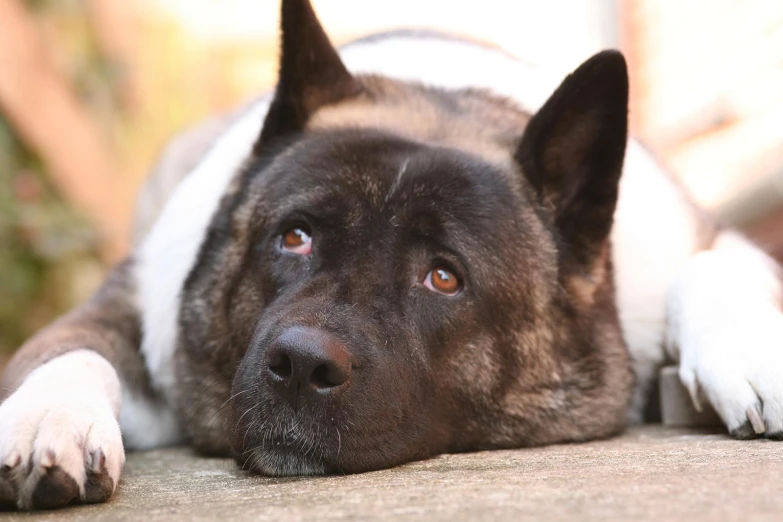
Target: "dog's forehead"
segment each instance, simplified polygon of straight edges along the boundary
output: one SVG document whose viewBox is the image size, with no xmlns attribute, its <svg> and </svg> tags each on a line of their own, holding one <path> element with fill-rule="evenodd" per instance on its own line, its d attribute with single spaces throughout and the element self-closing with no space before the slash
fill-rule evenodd
<svg viewBox="0 0 783 522">
<path fill-rule="evenodd" d="M 285 213 L 305 207 L 318 207 L 319 212 L 335 211 L 361 218 L 358 208 L 366 211 L 366 218 L 406 209 L 399 219 L 407 216 L 420 219 L 435 215 L 446 215 L 467 221 L 479 219 L 489 214 L 498 217 L 517 206 L 513 200 L 522 196 L 518 169 L 492 163 L 472 153 L 457 149 L 418 142 L 380 130 L 366 129 L 337 129 L 312 132 L 295 144 L 275 161 L 273 181 L 274 198 L 279 213 Z"/>
<path fill-rule="evenodd" d="M 461 150 L 483 158 L 492 163 L 504 165 L 513 163 L 513 154 L 531 116 L 509 99 L 495 96 L 488 91 L 472 89 L 444 89 L 377 76 L 358 76 L 364 90 L 358 96 L 321 108 L 308 120 L 307 129 L 314 130 L 345 128 L 365 128 L 386 130 L 396 135 L 422 142 Z"/>
</svg>

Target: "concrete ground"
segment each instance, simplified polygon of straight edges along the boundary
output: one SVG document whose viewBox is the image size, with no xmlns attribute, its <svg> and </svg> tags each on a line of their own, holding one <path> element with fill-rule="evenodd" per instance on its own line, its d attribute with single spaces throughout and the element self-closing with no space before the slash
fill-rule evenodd
<svg viewBox="0 0 783 522">
<path fill-rule="evenodd" d="M 238 471 L 232 461 L 198 458 L 185 448 L 130 454 L 116 496 L 106 505 L 75 507 L 60 511 L 37 514 L 3 513 L 0 520 L 102 521 L 219 520 L 299 521 L 366 520 L 602 520 L 669 520 L 708 521 L 731 520 L 783 520 L 783 443 L 764 441 L 735 441 L 719 433 L 648 426 L 633 429 L 621 437 L 605 441 L 531 449 L 448 455 L 387 470 L 359 475 L 281 479 L 250 477 Z"/>
</svg>

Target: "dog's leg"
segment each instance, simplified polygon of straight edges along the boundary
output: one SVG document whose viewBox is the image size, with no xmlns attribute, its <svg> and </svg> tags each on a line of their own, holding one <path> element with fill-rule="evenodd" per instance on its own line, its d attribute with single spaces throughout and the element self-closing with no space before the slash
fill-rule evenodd
<svg viewBox="0 0 783 522">
<path fill-rule="evenodd" d="M 122 396 L 132 396 L 136 405 L 154 403 L 139 350 L 141 332 L 138 314 L 133 303 L 133 288 L 127 263 L 116 268 L 96 295 L 87 303 L 43 330 L 24 345 L 9 364 L 3 376 L 0 394 L 9 396 L 0 405 L 0 504 L 15 504 L 22 509 L 59 507 L 74 501 L 87 503 L 102 502 L 109 498 L 117 485 L 124 460 L 123 442 L 118 422 Z"/>
<path fill-rule="evenodd" d="M 708 400 L 719 414 L 733 436 L 739 438 L 762 436 L 775 439 L 783 439 L 783 314 L 781 310 L 781 288 L 780 269 L 775 262 L 737 233 L 729 231 L 719 234 L 711 249 L 696 254 L 688 260 L 672 286 L 668 298 L 667 350 L 679 363 L 680 378 L 689 391 L 695 406 L 700 409 L 702 399 Z"/>
</svg>

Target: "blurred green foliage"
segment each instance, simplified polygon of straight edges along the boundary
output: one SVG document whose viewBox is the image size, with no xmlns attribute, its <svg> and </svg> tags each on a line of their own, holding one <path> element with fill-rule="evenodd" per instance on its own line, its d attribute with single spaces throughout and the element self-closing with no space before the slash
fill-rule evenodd
<svg viewBox="0 0 783 522">
<path fill-rule="evenodd" d="M 3 275 L 0 279 L 0 353 L 10 353 L 35 331 L 72 306 L 82 296 L 83 290 L 74 286 L 88 279 L 79 275 L 82 263 L 86 273 L 93 274 L 98 262 L 95 236 L 87 222 L 61 198 L 47 180 L 44 169 L 37 158 L 26 149 L 13 133 L 7 122 L 0 117 L 0 271 Z"/>
<path fill-rule="evenodd" d="M 11 353 L 29 336 L 86 297 L 99 279 L 102 268 L 99 259 L 97 238 L 89 223 L 61 197 L 50 182 L 44 165 L 22 142 L 6 119 L 0 113 L 0 275 L 0 358 Z M 111 72 L 98 52 L 85 15 L 83 2 L 71 0 L 27 0 L 26 5 L 39 17 L 45 17 L 57 30 L 58 43 L 62 37 L 62 48 L 57 50 L 69 59 L 64 68 L 76 93 L 104 124 L 111 119 L 113 101 Z"/>
</svg>

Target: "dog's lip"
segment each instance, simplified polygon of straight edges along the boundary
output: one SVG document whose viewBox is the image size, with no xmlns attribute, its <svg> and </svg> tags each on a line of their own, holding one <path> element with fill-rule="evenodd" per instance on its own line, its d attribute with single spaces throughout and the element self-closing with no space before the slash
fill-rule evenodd
<svg viewBox="0 0 783 522">
<path fill-rule="evenodd" d="M 264 442 L 242 453 L 248 455 L 247 460 L 250 464 L 248 471 L 271 476 L 283 476 L 312 475 L 329 473 L 340 467 L 337 463 L 340 455 L 332 451 L 334 448 L 324 440 L 306 443 L 301 440 L 294 440 L 289 436 L 290 431 L 280 430 L 265 438 Z"/>
<path fill-rule="evenodd" d="M 246 469 L 251 473 L 256 473 L 267 476 L 296 476 L 319 475 L 330 473 L 333 468 L 324 458 L 318 460 L 299 451 L 293 451 L 288 448 L 272 448 L 260 447 L 253 450 L 248 459 L 250 466 Z"/>
</svg>

